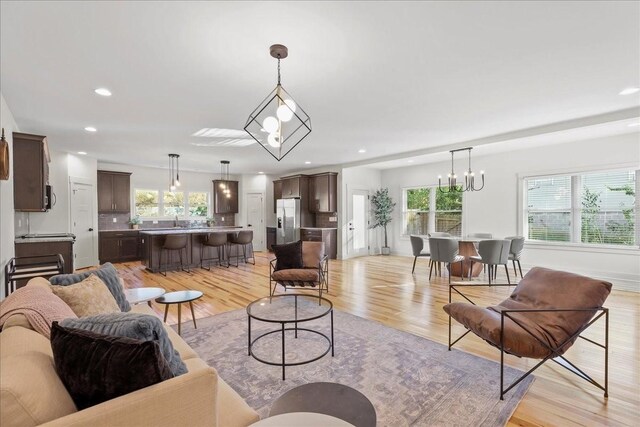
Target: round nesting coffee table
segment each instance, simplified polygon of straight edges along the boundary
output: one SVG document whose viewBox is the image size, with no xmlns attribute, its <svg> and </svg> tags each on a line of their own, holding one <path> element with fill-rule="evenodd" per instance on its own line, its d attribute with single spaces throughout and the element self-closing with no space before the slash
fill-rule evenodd
<svg viewBox="0 0 640 427">
<path fill-rule="evenodd" d="M 316 382 L 296 387 L 286 392 L 276 400 L 271 409 L 269 417 L 294 412 L 313 412 L 327 415 L 341 419 L 357 427 L 375 427 L 377 418 L 375 409 L 369 399 L 357 390 L 342 384 L 325 382 Z"/>
<path fill-rule="evenodd" d="M 306 412 L 293 412 L 295 413 L 290 413 L 273 416 L 266 418 L 251 425 L 251 427 L 353 427 L 353 425 L 345 421 L 338 418 L 323 414 Z"/>
<path fill-rule="evenodd" d="M 181 335 L 181 304 L 188 302 L 191 310 L 194 327 L 197 329 L 196 321 L 192 303 L 192 301 L 202 298 L 203 294 L 201 291 L 191 290 L 187 290 L 183 291 L 178 291 L 166 293 L 155 300 L 158 303 L 167 305 L 165 307 L 164 320 L 166 323 L 169 306 L 171 304 L 178 304 L 178 334 Z"/>
<path fill-rule="evenodd" d="M 285 380 L 285 367 L 290 366 L 297 366 L 317 361 L 323 357 L 330 351 L 333 358 L 334 351 L 333 304 L 327 299 L 322 297 L 302 294 L 286 294 L 262 298 L 251 303 L 247 306 L 248 322 L 248 355 L 265 364 L 282 367 L 282 379 Z M 327 348 L 322 354 L 306 360 L 290 362 L 285 361 L 286 346 L 285 331 L 294 331 L 294 338 L 298 338 L 298 332 L 304 332 L 319 335 L 327 341 Z M 256 342 L 262 339 L 281 333 L 281 361 L 267 360 L 256 355 L 253 351 L 253 347 Z M 299 323 L 307 322 L 324 317 L 329 314 L 331 320 L 330 337 L 323 333 L 314 329 L 298 327 Z M 252 330 L 251 325 L 252 319 L 269 323 L 280 323 L 280 328 L 266 332 L 253 339 L 251 334 Z M 293 324 L 293 326 L 286 327 L 287 324 Z"/>
<path fill-rule="evenodd" d="M 147 302 L 150 307 L 151 305 L 151 301 L 165 294 L 165 290 L 161 288 L 155 287 L 145 287 L 141 288 L 134 288 L 125 290 L 125 296 L 127 301 L 131 304 L 139 304 L 145 302 Z"/>
</svg>

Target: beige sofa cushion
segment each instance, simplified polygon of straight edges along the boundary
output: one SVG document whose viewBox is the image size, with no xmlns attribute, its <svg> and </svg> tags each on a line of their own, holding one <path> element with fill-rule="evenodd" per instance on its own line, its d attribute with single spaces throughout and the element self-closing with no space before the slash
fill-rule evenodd
<svg viewBox="0 0 640 427">
<path fill-rule="evenodd" d="M 34 331 L 20 327 L 11 327 L 0 333 L 0 426 L 4 427 L 23 426 L 34 426 L 76 412 L 77 410 L 70 396 L 56 373 L 49 340 Z"/>
<path fill-rule="evenodd" d="M 79 317 L 118 312 L 121 311 L 115 299 L 104 282 L 97 276 L 92 274 L 80 282 L 75 284 L 64 286 L 59 286 L 51 285 L 52 292 L 69 305 L 75 314 Z"/>
<path fill-rule="evenodd" d="M 247 426 L 260 420 L 259 415 L 243 400 L 241 396 L 230 387 L 222 378 L 218 377 L 218 398 L 217 402 L 218 426 L 222 427 L 241 426 Z"/>
</svg>

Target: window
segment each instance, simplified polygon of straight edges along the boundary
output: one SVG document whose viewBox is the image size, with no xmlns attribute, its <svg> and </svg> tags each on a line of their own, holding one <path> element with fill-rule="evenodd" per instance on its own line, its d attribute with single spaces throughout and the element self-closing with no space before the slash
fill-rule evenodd
<svg viewBox="0 0 640 427">
<path fill-rule="evenodd" d="M 135 193 L 135 215 L 142 217 L 159 217 L 159 191 L 155 190 L 144 190 L 136 189 L 134 195 Z"/>
<path fill-rule="evenodd" d="M 629 170 L 606 171 L 547 177 L 534 177 L 525 179 L 526 202 L 526 234 L 530 240 L 571 242 L 578 243 L 632 246 L 637 244 L 636 224 L 638 215 L 635 195 L 639 171 Z"/>
<path fill-rule="evenodd" d="M 462 192 L 443 193 L 435 187 L 404 188 L 403 207 L 403 235 L 426 235 L 434 231 L 441 232 L 447 232 L 455 236 L 462 236 Z"/>
<path fill-rule="evenodd" d="M 184 192 L 163 192 L 163 216 L 168 217 L 180 216 L 184 214 L 185 210 L 184 197 Z"/>
<path fill-rule="evenodd" d="M 190 192 L 188 195 L 188 208 L 190 217 L 208 217 L 208 193 L 204 192 Z"/>
</svg>

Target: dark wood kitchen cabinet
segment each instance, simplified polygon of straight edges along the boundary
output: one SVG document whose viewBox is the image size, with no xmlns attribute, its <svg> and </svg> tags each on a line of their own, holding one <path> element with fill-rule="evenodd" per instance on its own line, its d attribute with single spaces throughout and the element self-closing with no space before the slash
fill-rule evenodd
<svg viewBox="0 0 640 427">
<path fill-rule="evenodd" d="M 266 235 L 267 249 L 269 252 L 273 252 L 273 248 L 271 247 L 276 244 L 277 236 L 276 232 L 277 232 L 275 227 L 267 227 L 266 230 Z"/>
<path fill-rule="evenodd" d="M 302 241 L 309 241 L 324 242 L 325 248 L 325 252 L 329 259 L 337 259 L 337 229 L 333 228 L 301 228 L 300 233 L 300 237 Z"/>
<path fill-rule="evenodd" d="M 15 256 L 21 258 L 21 262 L 27 263 L 36 261 L 36 259 L 29 260 L 29 257 L 41 256 L 45 255 L 58 254 L 62 255 L 64 262 L 64 266 L 63 273 L 68 274 L 73 273 L 74 269 L 74 253 L 73 248 L 74 240 L 70 239 L 61 241 L 30 241 L 30 239 L 24 239 L 23 241 L 19 241 L 14 244 Z M 29 279 L 21 279 L 16 282 L 16 289 L 26 285 Z M 50 276 L 45 277 L 49 278 Z"/>
<path fill-rule="evenodd" d="M 213 209 L 215 214 L 221 214 L 238 213 L 238 181 L 229 181 L 213 180 Z M 230 189 L 230 194 L 227 195 L 224 191 L 225 187 L 221 187 L 220 183 L 226 186 Z"/>
<path fill-rule="evenodd" d="M 14 194 L 14 210 L 29 212 L 43 212 L 47 210 L 48 203 L 47 186 L 49 182 L 49 165 L 50 159 L 47 141 L 45 136 L 13 132 L 13 162 Z"/>
<path fill-rule="evenodd" d="M 282 181 L 280 180 L 275 180 L 277 181 L 273 181 L 273 197 L 274 213 L 277 213 L 277 201 L 278 199 L 282 199 Z"/>
<path fill-rule="evenodd" d="M 310 176 L 309 181 L 309 211 L 315 213 L 333 213 L 337 212 L 337 173 L 328 172 Z"/>
<path fill-rule="evenodd" d="M 98 207 L 99 213 L 126 213 L 130 212 L 130 202 L 131 198 L 130 185 L 130 179 L 131 173 L 99 170 L 97 179 Z"/>
<path fill-rule="evenodd" d="M 99 233 L 99 253 L 100 263 L 111 262 L 119 262 L 132 261 L 140 259 L 141 247 L 141 241 L 139 232 L 135 231 L 108 231 Z"/>
</svg>

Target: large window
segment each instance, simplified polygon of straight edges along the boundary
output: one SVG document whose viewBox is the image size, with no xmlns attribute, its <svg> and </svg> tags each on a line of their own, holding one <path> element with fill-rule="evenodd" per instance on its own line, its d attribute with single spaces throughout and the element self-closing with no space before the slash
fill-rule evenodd
<svg viewBox="0 0 640 427">
<path fill-rule="evenodd" d="M 135 216 L 146 217 L 159 217 L 159 191 L 155 190 L 148 190 L 136 189 L 134 193 L 135 201 Z"/>
<path fill-rule="evenodd" d="M 209 201 L 210 197 L 208 192 L 190 192 L 185 196 L 185 192 L 175 192 L 156 190 L 134 189 L 135 207 L 134 215 L 144 218 L 175 218 L 175 216 L 183 218 L 189 218 L 193 220 L 200 220 L 206 218 L 209 213 Z"/>
<path fill-rule="evenodd" d="M 530 240 L 555 241 L 594 244 L 633 246 L 637 244 L 636 226 L 638 219 L 637 205 L 635 196 L 638 176 L 637 171 L 630 170 L 595 172 L 555 176 L 525 178 L 526 199 L 525 222 L 527 236 Z"/>
<path fill-rule="evenodd" d="M 207 217 L 208 213 L 208 193 L 204 192 L 190 192 L 188 196 L 188 208 L 190 217 Z"/>
<path fill-rule="evenodd" d="M 438 191 L 437 187 L 404 188 L 403 207 L 403 235 L 426 235 L 434 231 L 439 232 L 447 232 L 455 236 L 462 236 L 462 192 L 445 193 Z"/>
</svg>

